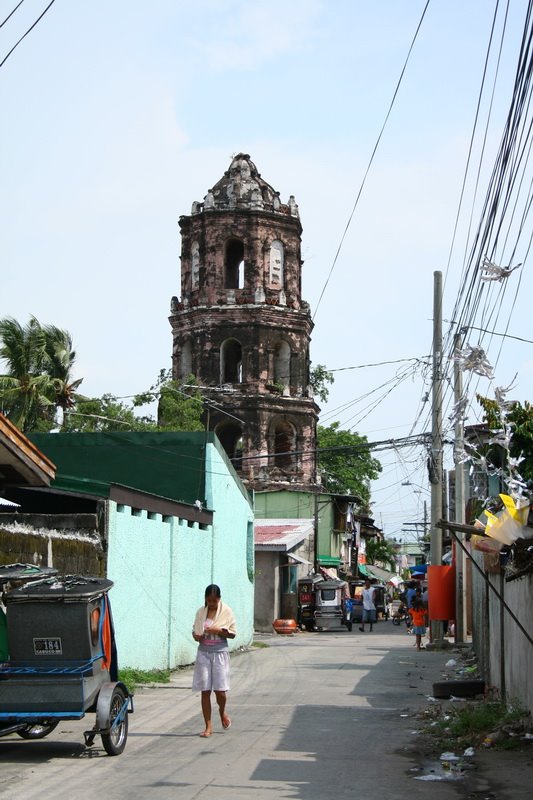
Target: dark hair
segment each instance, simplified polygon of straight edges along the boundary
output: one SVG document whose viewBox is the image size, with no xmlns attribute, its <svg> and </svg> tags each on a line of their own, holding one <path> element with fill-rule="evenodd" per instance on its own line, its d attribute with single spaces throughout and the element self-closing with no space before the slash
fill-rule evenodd
<svg viewBox="0 0 533 800">
<path fill-rule="evenodd" d="M 221 597 L 221 591 L 219 586 L 215 584 L 211 584 L 206 587 L 205 592 L 205 599 L 207 600 L 208 596 L 213 595 L 215 595 L 219 600 Z"/>
</svg>

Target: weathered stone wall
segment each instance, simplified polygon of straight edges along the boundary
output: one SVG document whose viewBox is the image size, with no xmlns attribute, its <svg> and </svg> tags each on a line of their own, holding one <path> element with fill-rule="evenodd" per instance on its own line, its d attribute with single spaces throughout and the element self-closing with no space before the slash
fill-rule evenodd
<svg viewBox="0 0 533 800">
<path fill-rule="evenodd" d="M 76 515 L 72 515 L 70 519 L 71 529 L 49 528 L 43 525 L 32 524 L 31 519 L 32 515 L 21 515 L 25 522 L 13 522 L 4 518 L 12 515 L 0 515 L 0 564 L 27 563 L 55 568 L 62 574 L 79 574 L 105 576 L 105 555 L 101 539 L 94 527 L 92 530 L 76 526 Z M 87 519 L 79 520 L 86 525 Z M 85 518 L 94 515 L 79 515 Z"/>
<path fill-rule="evenodd" d="M 297 206 L 292 195 L 284 205 L 275 190 L 262 177 L 247 153 L 235 155 L 228 170 L 206 195 L 203 203 L 193 203 L 191 215 L 181 217 L 181 299 L 172 298 L 170 320 L 173 338 L 173 378 L 179 382 L 192 373 L 212 404 L 204 419 L 210 430 L 215 430 L 241 477 L 256 490 L 275 483 L 308 485 L 316 483 L 315 447 L 318 412 L 310 387 L 310 342 L 313 325 L 309 305 L 301 298 L 301 224 Z"/>
<path fill-rule="evenodd" d="M 227 302 L 233 291 L 236 297 L 253 301 L 257 289 L 264 291 L 264 300 L 278 297 L 281 290 L 285 293 L 287 305 L 297 309 L 301 302 L 301 285 L 300 274 L 301 266 L 300 239 L 301 227 L 299 220 L 279 214 L 260 214 L 252 212 L 226 212 L 211 212 L 194 217 L 181 217 L 180 224 L 182 235 L 182 300 L 191 305 Z M 227 289 L 225 285 L 225 248 L 229 237 L 242 240 L 244 247 L 244 286 L 240 289 Z M 282 286 L 274 288 L 270 281 L 270 249 L 273 241 L 281 241 L 284 248 L 284 265 Z M 194 289 L 192 281 L 191 249 L 194 242 L 199 244 L 199 287 Z"/>
</svg>

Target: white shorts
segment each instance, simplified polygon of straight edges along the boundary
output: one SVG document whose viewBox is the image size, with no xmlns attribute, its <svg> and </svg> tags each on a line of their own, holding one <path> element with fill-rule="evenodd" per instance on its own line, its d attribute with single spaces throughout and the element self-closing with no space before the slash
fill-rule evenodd
<svg viewBox="0 0 533 800">
<path fill-rule="evenodd" d="M 204 691 L 229 691 L 230 687 L 230 658 L 228 649 L 218 650 L 211 652 L 202 649 L 198 649 L 193 675 L 192 688 L 193 692 Z"/>
</svg>

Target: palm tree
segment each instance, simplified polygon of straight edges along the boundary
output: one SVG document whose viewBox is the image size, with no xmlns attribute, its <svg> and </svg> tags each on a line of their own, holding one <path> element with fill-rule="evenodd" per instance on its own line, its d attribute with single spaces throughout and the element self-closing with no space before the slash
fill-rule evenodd
<svg viewBox="0 0 533 800">
<path fill-rule="evenodd" d="M 82 380 L 73 381 L 71 373 L 75 357 L 70 334 L 53 326 L 42 326 L 33 315 L 25 327 L 12 317 L 0 320 L 0 357 L 7 365 L 6 375 L 0 376 L 0 408 L 21 431 L 48 430 L 53 426 L 57 408 L 66 409 L 72 405 L 74 392 Z"/>
<path fill-rule="evenodd" d="M 0 357 L 7 363 L 7 373 L 0 378 L 0 395 L 2 410 L 18 428 L 24 431 L 33 429 L 49 405 L 50 383 L 48 376 L 43 371 L 43 364 L 45 356 L 45 335 L 36 317 L 30 317 L 28 324 L 23 326 L 13 318 L 0 319 Z"/>
<path fill-rule="evenodd" d="M 43 326 L 45 337 L 45 369 L 51 380 L 54 388 L 54 403 L 57 409 L 61 409 L 62 425 L 64 425 L 66 411 L 75 405 L 75 393 L 84 378 L 73 380 L 72 371 L 76 356 L 73 346 L 72 337 L 68 332 L 51 325 Z"/>
</svg>

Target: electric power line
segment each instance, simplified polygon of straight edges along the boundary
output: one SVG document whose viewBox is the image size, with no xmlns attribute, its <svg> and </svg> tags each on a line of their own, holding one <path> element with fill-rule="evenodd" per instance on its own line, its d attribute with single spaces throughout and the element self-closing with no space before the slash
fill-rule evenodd
<svg viewBox="0 0 533 800">
<path fill-rule="evenodd" d="M 50 0 L 50 2 L 48 5 L 35 21 L 26 31 L 19 39 L 3 59 L 0 63 L 0 68 L 2 67 L 10 56 L 23 40 L 33 29 L 44 16 L 56 0 Z"/>
</svg>

